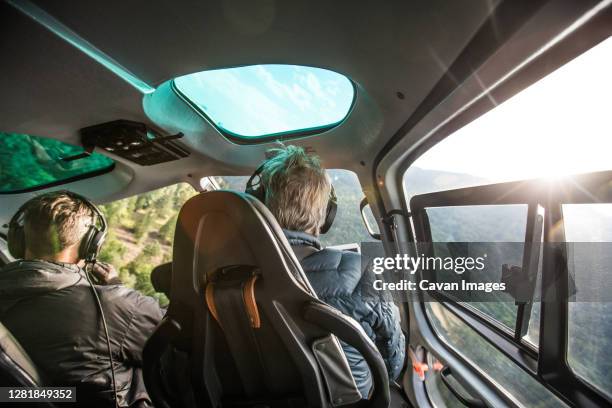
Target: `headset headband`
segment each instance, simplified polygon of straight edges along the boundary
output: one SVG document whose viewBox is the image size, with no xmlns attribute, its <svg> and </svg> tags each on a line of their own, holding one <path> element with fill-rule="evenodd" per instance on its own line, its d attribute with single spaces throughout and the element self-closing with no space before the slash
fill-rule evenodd
<svg viewBox="0 0 612 408">
<path fill-rule="evenodd" d="M 58 194 L 64 194 L 72 198 L 83 202 L 93 213 L 93 222 L 88 227 L 87 232 L 83 235 L 79 249 L 79 258 L 91 263 L 95 262 L 101 246 L 105 239 L 107 231 L 107 225 L 105 217 L 96 206 L 85 197 L 73 192 L 66 190 L 52 192 Z M 25 257 L 25 217 L 32 199 L 21 206 L 9 222 L 8 240 L 8 248 L 10 253 L 14 258 L 21 259 Z M 100 226 L 95 225 L 98 221 Z"/>
</svg>

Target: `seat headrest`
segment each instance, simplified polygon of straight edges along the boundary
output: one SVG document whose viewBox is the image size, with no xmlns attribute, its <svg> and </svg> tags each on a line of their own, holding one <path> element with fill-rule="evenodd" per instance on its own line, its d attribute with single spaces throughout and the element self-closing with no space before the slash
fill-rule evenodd
<svg viewBox="0 0 612 408">
<path fill-rule="evenodd" d="M 164 293 L 166 296 L 170 296 L 170 292 L 172 271 L 172 263 L 168 262 L 163 264 L 157 265 L 151 272 L 150 278 L 152 285 L 156 292 L 160 293 Z"/>
<path fill-rule="evenodd" d="M 289 244 L 275 218 L 265 206 L 255 198 L 247 194 L 233 191 L 219 190 L 198 194 L 186 202 L 179 213 L 173 248 L 173 255 L 171 299 L 187 299 L 198 293 L 205 285 L 209 276 L 221 268 L 232 265 L 251 265 L 260 267 L 264 278 L 268 275 L 274 274 L 269 281 L 279 285 L 295 285 L 312 296 L 316 296 Z"/>
</svg>

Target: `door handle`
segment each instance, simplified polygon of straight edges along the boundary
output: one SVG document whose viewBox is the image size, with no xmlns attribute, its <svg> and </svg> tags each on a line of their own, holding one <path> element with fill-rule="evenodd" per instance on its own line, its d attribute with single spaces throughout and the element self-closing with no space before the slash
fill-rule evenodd
<svg viewBox="0 0 612 408">
<path fill-rule="evenodd" d="M 453 376 L 449 367 L 448 366 L 440 371 L 442 381 L 445 385 L 458 400 L 462 403 L 469 408 L 479 408 L 488 406 L 479 398 L 472 396 L 458 380 Z"/>
</svg>

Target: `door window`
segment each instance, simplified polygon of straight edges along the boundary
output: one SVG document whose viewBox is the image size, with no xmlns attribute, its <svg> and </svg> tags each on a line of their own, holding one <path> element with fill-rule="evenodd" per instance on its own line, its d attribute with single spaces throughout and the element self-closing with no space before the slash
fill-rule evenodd
<svg viewBox="0 0 612 408">
<path fill-rule="evenodd" d="M 575 295 L 568 304 L 568 344 L 567 357 L 570 367 L 583 379 L 612 397 L 612 360 L 609 356 L 612 344 L 612 204 L 605 203 L 595 204 L 566 204 L 562 206 L 565 237 L 568 243 L 568 269 L 574 285 Z"/>
<path fill-rule="evenodd" d="M 566 405 L 536 380 L 527 374 L 475 331 L 468 326 L 442 304 L 435 302 L 426 303 L 427 314 L 433 324 L 436 331 L 447 344 L 466 359 L 483 375 L 503 390 L 507 397 L 516 402 L 518 406 L 529 407 L 561 407 Z"/>
</svg>

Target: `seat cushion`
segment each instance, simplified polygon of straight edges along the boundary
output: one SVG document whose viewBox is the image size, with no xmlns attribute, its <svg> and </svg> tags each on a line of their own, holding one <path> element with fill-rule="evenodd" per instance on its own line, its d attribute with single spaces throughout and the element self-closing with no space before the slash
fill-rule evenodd
<svg viewBox="0 0 612 408">
<path fill-rule="evenodd" d="M 42 375 L 25 351 L 14 337 L 3 324 L 0 323 L 0 363 L 3 378 L 25 386 L 42 386 L 43 382 Z"/>
</svg>

